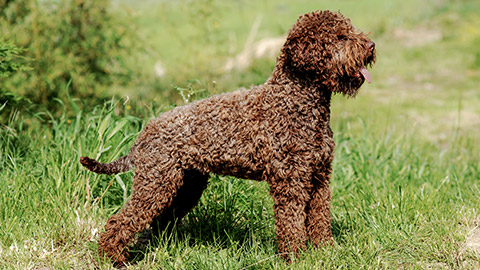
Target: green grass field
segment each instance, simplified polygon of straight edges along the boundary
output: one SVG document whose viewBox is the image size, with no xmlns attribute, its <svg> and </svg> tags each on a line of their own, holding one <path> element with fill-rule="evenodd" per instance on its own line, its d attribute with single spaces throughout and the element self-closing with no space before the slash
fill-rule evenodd
<svg viewBox="0 0 480 270">
<path fill-rule="evenodd" d="M 109 89 L 117 96 L 102 106 L 82 110 L 82 100 L 74 99 L 57 103 L 64 116 L 55 116 L 49 112 L 18 115 L 0 129 L 0 269 L 111 269 L 111 265 L 97 256 L 98 235 L 109 216 L 119 210 L 130 194 L 132 171 L 115 176 L 96 175 L 83 169 L 79 163 L 80 156 L 87 155 L 109 162 L 125 154 L 146 122 L 183 100 L 174 89 L 206 90 L 195 96 L 204 96 L 264 82 L 273 67 L 275 59 L 258 59 L 247 70 L 221 73 L 222 63 L 242 50 L 256 20 L 261 21 L 254 40 L 283 35 L 301 13 L 319 9 L 341 10 L 359 28 L 369 33 L 377 45 L 377 62 L 371 71 L 374 83 L 364 85 L 355 100 L 335 95 L 332 105 L 332 128 L 335 134 L 336 148 L 332 181 L 332 226 L 334 245 L 320 249 L 308 248 L 288 266 L 277 256 L 272 203 L 266 183 L 213 175 L 199 204 L 171 234 L 162 236 L 138 252 L 139 258 L 129 269 L 392 269 L 480 269 L 480 122 L 480 18 L 478 1 L 332 1 L 215 1 L 142 1 L 123 0 L 114 2 L 114 9 L 129 10 L 147 51 L 131 60 L 132 67 L 142 71 L 146 80 L 128 89 Z M 159 59 L 167 67 L 166 78 L 153 77 L 153 67 Z"/>
</svg>

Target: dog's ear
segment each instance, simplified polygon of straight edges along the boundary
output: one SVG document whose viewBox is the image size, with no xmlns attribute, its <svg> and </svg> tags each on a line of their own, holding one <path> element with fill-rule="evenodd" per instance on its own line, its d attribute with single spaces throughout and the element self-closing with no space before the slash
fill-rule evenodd
<svg viewBox="0 0 480 270">
<path fill-rule="evenodd" d="M 345 18 L 339 13 L 335 13 L 328 11 L 318 11 L 303 15 L 299 18 L 294 26 L 290 29 L 284 46 L 282 49 L 281 57 L 287 72 L 299 78 L 315 82 L 320 82 L 327 86 L 335 83 L 330 75 L 335 73 L 333 64 L 335 63 L 335 54 L 340 50 L 339 46 L 342 36 L 338 33 L 345 33 L 351 29 L 346 29 Z"/>
<path fill-rule="evenodd" d="M 319 72 L 325 70 L 325 66 L 324 65 L 328 63 L 332 57 L 330 53 L 322 48 L 322 45 L 313 34 L 309 35 L 302 35 L 294 31 L 289 36 L 283 48 L 283 50 L 285 65 L 289 72 L 303 77 L 309 75 L 320 75 Z"/>
<path fill-rule="evenodd" d="M 288 36 L 282 51 L 282 55 L 285 67 L 289 73 L 303 79 L 307 79 L 317 81 L 324 81 L 329 79 L 327 77 L 331 67 L 327 66 L 332 63 L 333 53 L 333 44 L 337 38 L 335 33 L 331 33 L 332 26 L 340 15 L 329 11 L 318 11 L 301 15 L 296 23 L 289 31 Z"/>
</svg>

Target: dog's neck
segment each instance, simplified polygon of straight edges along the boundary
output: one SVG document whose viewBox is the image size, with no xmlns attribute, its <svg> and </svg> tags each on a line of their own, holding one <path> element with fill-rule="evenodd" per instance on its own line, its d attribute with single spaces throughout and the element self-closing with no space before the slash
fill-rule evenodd
<svg viewBox="0 0 480 270">
<path fill-rule="evenodd" d="M 285 94 L 285 98 L 291 97 L 297 100 L 301 98 L 305 99 L 306 104 L 310 104 L 316 107 L 325 107 L 329 108 L 332 95 L 332 91 L 326 87 L 318 84 L 318 82 L 313 82 L 287 75 L 281 64 L 278 63 L 271 75 L 264 84 L 276 86 L 278 87 L 271 87 L 266 91 L 281 91 Z"/>
<path fill-rule="evenodd" d="M 310 112 L 313 117 L 322 123 L 329 125 L 330 119 L 330 106 L 332 94 L 331 90 L 314 83 L 287 76 L 283 70 L 277 65 L 272 74 L 267 80 L 264 85 L 268 85 L 268 87 L 264 87 L 265 94 L 282 99 L 282 102 L 293 104 L 301 104 L 301 110 L 305 112 Z"/>
</svg>

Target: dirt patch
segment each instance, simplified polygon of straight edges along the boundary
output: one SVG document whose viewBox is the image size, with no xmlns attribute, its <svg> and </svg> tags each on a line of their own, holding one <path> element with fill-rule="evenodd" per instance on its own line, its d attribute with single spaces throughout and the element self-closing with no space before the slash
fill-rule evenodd
<svg viewBox="0 0 480 270">
<path fill-rule="evenodd" d="M 223 68 L 223 70 L 227 72 L 233 70 L 242 70 L 246 68 L 250 65 L 253 60 L 263 58 L 275 59 L 275 56 L 279 53 L 281 48 L 285 41 L 285 37 L 281 36 L 283 37 L 266 38 L 245 47 L 243 51 L 233 58 L 228 59 Z"/>
<path fill-rule="evenodd" d="M 437 29 L 432 29 L 425 26 L 420 26 L 413 29 L 395 29 L 393 32 L 394 37 L 402 43 L 406 47 L 418 47 L 422 46 L 439 41 L 443 38 L 442 32 Z"/>
<path fill-rule="evenodd" d="M 417 111 L 408 112 L 409 118 L 414 121 L 419 129 L 420 133 L 430 140 L 438 142 L 446 140 L 452 136 L 452 134 L 455 130 L 469 133 L 479 129 L 480 127 L 480 114 L 477 113 L 470 110 L 465 109 L 461 111 L 437 112 L 421 113 Z"/>
<path fill-rule="evenodd" d="M 467 237 L 465 244 L 466 248 L 469 250 L 471 250 L 479 254 L 480 254 L 480 227 L 478 226 L 476 226 L 471 233 L 469 237 Z"/>
</svg>

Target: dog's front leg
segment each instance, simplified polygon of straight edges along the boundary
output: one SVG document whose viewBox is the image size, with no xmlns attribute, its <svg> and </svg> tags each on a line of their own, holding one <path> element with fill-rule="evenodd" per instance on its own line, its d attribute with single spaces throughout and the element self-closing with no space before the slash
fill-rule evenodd
<svg viewBox="0 0 480 270">
<path fill-rule="evenodd" d="M 329 186 L 329 177 L 327 175 L 319 181 L 314 181 L 312 190 L 311 191 L 311 198 L 307 206 L 307 217 L 306 221 L 307 229 L 307 237 L 315 247 L 321 244 L 328 244 L 332 243 L 331 220 L 330 210 L 331 194 Z"/>
<path fill-rule="evenodd" d="M 301 181 L 290 179 L 275 179 L 270 182 L 270 192 L 273 197 L 274 203 L 275 224 L 278 243 L 278 250 L 281 256 L 288 259 L 292 253 L 295 254 L 301 249 L 305 248 L 305 242 L 307 238 L 306 231 L 306 207 L 309 195 L 305 187 Z"/>
</svg>

